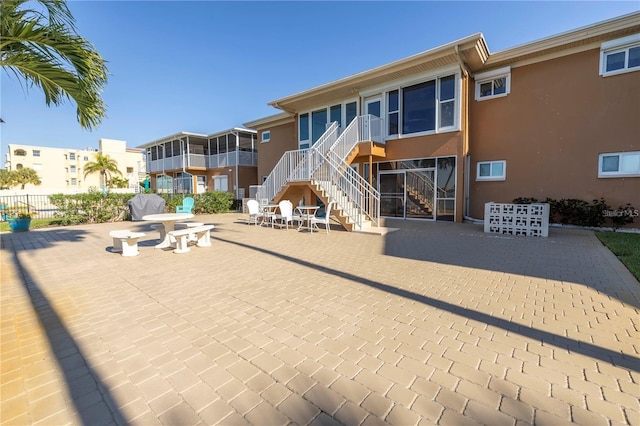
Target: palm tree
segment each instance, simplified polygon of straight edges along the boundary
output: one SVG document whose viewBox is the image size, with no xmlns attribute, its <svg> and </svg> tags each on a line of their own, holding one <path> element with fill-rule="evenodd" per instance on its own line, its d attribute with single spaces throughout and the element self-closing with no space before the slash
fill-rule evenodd
<svg viewBox="0 0 640 426">
<path fill-rule="evenodd" d="M 41 181 L 37 173 L 34 169 L 28 168 L 22 168 L 12 172 L 13 185 L 20 185 L 21 189 L 24 189 L 26 184 L 40 185 Z"/>
<path fill-rule="evenodd" d="M 84 177 L 90 174 L 96 173 L 100 173 L 102 182 L 102 187 L 104 193 L 106 190 L 106 181 L 111 178 L 111 174 L 123 175 L 122 174 L 119 169 L 116 161 L 106 154 L 96 153 L 95 156 L 95 161 L 85 163 L 84 168 Z"/>
<path fill-rule="evenodd" d="M 89 129 L 97 127 L 106 115 L 106 107 L 101 97 L 101 92 L 107 81 L 107 69 L 105 61 L 91 44 L 76 32 L 75 21 L 68 8 L 65 0 L 1 0 L 0 5 L 0 65 L 7 73 L 15 75 L 20 81 L 24 81 L 28 87 L 37 86 L 44 92 L 46 105 L 60 105 L 68 98 L 77 104 L 77 119 L 82 128 Z"/>
</svg>

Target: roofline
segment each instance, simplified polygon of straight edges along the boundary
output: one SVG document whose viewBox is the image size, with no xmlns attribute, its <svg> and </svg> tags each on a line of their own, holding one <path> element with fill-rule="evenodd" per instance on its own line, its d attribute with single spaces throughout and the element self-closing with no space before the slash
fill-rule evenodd
<svg viewBox="0 0 640 426">
<path fill-rule="evenodd" d="M 351 83 L 360 79 L 376 74 L 381 73 L 392 68 L 424 58 L 454 49 L 460 45 L 481 40 L 484 48 L 487 46 L 482 33 L 475 33 L 475 34 L 459 39 L 423 52 L 406 57 L 396 61 L 361 72 L 300 92 L 269 102 L 268 105 L 281 109 L 278 105 L 284 103 L 302 99 L 328 88 Z"/>
<path fill-rule="evenodd" d="M 228 129 L 223 131 L 212 133 L 208 135 L 207 134 L 207 138 L 216 137 L 220 135 L 229 133 L 238 132 L 244 132 L 256 134 L 258 133 L 254 130 L 252 129 L 237 127 L 233 127 L 235 128 Z"/>
<path fill-rule="evenodd" d="M 227 133 L 238 132 L 258 133 L 254 130 L 240 127 L 233 127 L 233 128 L 209 134 L 203 134 L 183 131 L 148 142 L 138 146 L 137 148 L 145 148 L 156 145 L 159 143 L 166 142 L 172 140 L 179 139 L 186 136 L 191 136 L 206 139 Z"/>
<path fill-rule="evenodd" d="M 156 139 L 156 140 L 142 144 L 137 146 L 139 148 L 145 148 L 157 144 L 161 142 L 165 142 L 169 140 L 178 139 L 184 136 L 193 136 L 205 138 L 207 137 L 207 135 L 189 132 L 183 131 L 171 135 Z"/>
<path fill-rule="evenodd" d="M 527 55 L 558 47 L 564 45 L 589 38 L 596 37 L 618 30 L 638 25 L 640 17 L 640 11 L 639 11 L 595 23 L 529 42 L 502 50 L 495 53 L 491 53 L 485 65 L 489 66 L 492 64 L 515 59 Z"/>
<path fill-rule="evenodd" d="M 262 125 L 272 123 L 278 121 L 290 119 L 294 120 L 293 119 L 293 114 L 286 112 L 282 112 L 275 114 L 244 123 L 242 125 L 252 128 L 256 128 Z"/>
</svg>

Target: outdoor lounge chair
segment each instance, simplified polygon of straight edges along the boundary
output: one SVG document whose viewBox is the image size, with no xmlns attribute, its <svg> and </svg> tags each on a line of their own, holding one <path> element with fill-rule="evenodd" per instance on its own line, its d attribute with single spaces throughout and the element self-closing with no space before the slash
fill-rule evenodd
<svg viewBox="0 0 640 426">
<path fill-rule="evenodd" d="M 183 200 L 183 204 L 180 206 L 176 206 L 176 213 L 192 213 L 192 209 L 194 205 L 194 199 L 191 197 L 185 197 Z"/>
<path fill-rule="evenodd" d="M 312 233 L 314 228 L 319 229 L 317 224 L 324 224 L 327 234 L 330 230 L 330 217 L 332 205 L 334 201 L 327 203 L 324 217 L 313 216 L 310 220 L 310 228 Z"/>
<path fill-rule="evenodd" d="M 263 213 L 261 211 L 260 206 L 258 200 L 252 199 L 247 201 L 247 207 L 249 215 L 249 219 L 247 223 L 253 222 L 254 226 L 258 224 L 258 219 L 263 217 Z"/>
</svg>

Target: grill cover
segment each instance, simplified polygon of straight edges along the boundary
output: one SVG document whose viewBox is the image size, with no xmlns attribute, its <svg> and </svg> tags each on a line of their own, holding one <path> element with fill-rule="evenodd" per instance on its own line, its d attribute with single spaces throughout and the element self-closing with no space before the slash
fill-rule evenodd
<svg viewBox="0 0 640 426">
<path fill-rule="evenodd" d="M 155 194 L 139 194 L 128 201 L 132 221 L 142 220 L 143 215 L 164 213 L 165 205 L 165 200 L 161 197 Z"/>
</svg>

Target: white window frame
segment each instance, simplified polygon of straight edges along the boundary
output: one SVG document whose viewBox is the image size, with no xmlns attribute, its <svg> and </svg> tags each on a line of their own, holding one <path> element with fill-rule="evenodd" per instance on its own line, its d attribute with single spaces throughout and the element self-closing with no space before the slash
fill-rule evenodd
<svg viewBox="0 0 640 426">
<path fill-rule="evenodd" d="M 228 183 L 229 180 L 227 175 L 216 175 L 218 176 L 213 176 L 213 191 L 216 192 L 229 192 L 229 188 Z"/>
<path fill-rule="evenodd" d="M 502 181 L 506 180 L 506 160 L 499 160 L 495 161 L 481 161 L 476 163 L 476 181 Z M 480 176 L 481 165 L 484 165 L 489 163 L 490 167 L 490 176 Z M 503 171 L 502 175 L 494 176 L 492 175 L 494 166 L 494 164 L 502 164 L 502 169 Z"/>
<path fill-rule="evenodd" d="M 265 143 L 270 142 L 270 130 L 265 131 L 261 132 L 261 143 Z"/>
<path fill-rule="evenodd" d="M 503 97 L 509 95 L 511 83 L 511 67 L 506 67 L 474 75 L 475 85 L 475 101 L 481 101 Z M 482 84 L 494 81 L 501 78 L 505 78 L 505 91 L 504 93 L 481 96 L 480 88 Z"/>
<path fill-rule="evenodd" d="M 602 43 L 601 45 L 600 64 L 600 75 L 604 77 L 637 71 L 640 71 L 640 66 L 636 66 L 631 68 L 628 67 L 629 55 L 629 49 L 636 47 L 640 47 L 640 34 L 636 34 L 630 36 Z M 621 52 L 625 52 L 625 64 L 624 68 L 607 72 L 606 69 L 606 59 L 608 55 L 615 54 Z"/>
<path fill-rule="evenodd" d="M 356 117 L 359 116 L 360 106 L 360 102 L 359 98 L 351 98 L 339 102 L 328 105 L 323 105 L 309 110 L 301 111 L 298 115 L 298 124 L 297 122 L 298 130 L 298 145 L 299 149 L 306 149 L 311 146 L 313 137 L 312 128 L 313 124 L 312 117 L 313 112 L 318 112 L 322 110 L 326 110 L 327 120 L 326 125 L 330 124 L 331 112 L 331 107 L 338 105 L 341 105 L 341 120 L 345 128 L 350 123 L 346 123 L 346 115 L 347 113 L 346 108 L 347 104 L 356 103 Z M 308 131 L 309 139 L 301 140 L 299 117 L 304 114 L 308 114 Z"/>
<path fill-rule="evenodd" d="M 598 165 L 598 178 L 609 178 L 632 177 L 640 177 L 640 159 L 639 161 L 638 168 L 634 171 L 617 171 L 607 172 L 603 171 L 604 157 L 617 156 L 619 157 L 619 168 L 621 163 L 622 158 L 628 156 L 640 156 L 640 151 L 632 151 L 630 152 L 623 152 L 603 153 L 599 154 Z"/>
<path fill-rule="evenodd" d="M 448 66 L 426 73 L 421 74 L 420 76 L 399 80 L 393 83 L 375 87 L 361 92 L 361 96 L 364 98 L 382 94 L 382 99 L 381 112 L 384 116 L 385 124 L 385 135 L 387 140 L 407 138 L 457 131 L 461 130 L 460 118 L 462 114 L 461 109 L 462 105 L 461 76 L 458 66 Z M 435 81 L 436 88 L 435 111 L 436 109 L 435 125 L 435 129 L 411 133 L 403 133 L 403 113 L 404 115 L 403 103 L 404 89 L 430 81 Z M 454 102 L 454 116 L 453 125 L 440 127 L 441 105 L 441 90 L 440 83 L 441 79 L 452 75 L 454 76 L 455 86 L 454 100 L 447 100 L 443 102 Z M 388 134 L 388 119 L 389 115 L 398 112 L 398 134 Z M 388 96 L 390 91 L 398 90 L 398 110 L 388 111 Z"/>
</svg>

